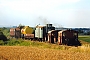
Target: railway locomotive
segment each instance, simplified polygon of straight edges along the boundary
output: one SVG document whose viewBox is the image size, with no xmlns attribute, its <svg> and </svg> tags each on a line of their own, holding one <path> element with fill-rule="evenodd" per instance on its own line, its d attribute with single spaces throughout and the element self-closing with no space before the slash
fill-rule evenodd
<svg viewBox="0 0 90 60">
<path fill-rule="evenodd" d="M 36 40 L 45 42 L 57 44 L 62 45 L 81 45 L 78 39 L 78 32 L 73 30 L 67 29 L 69 30 L 55 30 L 55 27 L 51 24 L 46 24 L 46 26 L 41 26 L 37 25 L 34 30 L 33 28 L 32 28 L 28 26 L 26 26 L 22 28 L 19 27 L 15 28 L 11 28 L 10 31 L 10 36 L 16 38 L 28 39 L 32 40 Z"/>
<path fill-rule="evenodd" d="M 80 45 L 80 43 L 78 39 L 78 32 L 73 30 L 61 30 L 63 31 L 59 31 L 58 34 L 58 44 L 73 45 Z"/>
</svg>

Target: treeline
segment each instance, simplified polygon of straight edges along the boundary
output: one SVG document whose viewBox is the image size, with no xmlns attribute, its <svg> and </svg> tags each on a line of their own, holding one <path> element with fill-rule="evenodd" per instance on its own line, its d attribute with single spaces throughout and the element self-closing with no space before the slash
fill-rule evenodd
<svg viewBox="0 0 90 60">
<path fill-rule="evenodd" d="M 81 35 L 90 35 L 90 31 L 88 30 L 89 31 L 78 30 L 78 33 Z"/>
</svg>

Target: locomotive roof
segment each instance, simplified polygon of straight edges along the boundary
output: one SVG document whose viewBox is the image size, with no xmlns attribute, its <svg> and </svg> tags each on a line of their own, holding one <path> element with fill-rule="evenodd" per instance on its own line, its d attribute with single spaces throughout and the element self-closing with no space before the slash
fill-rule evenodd
<svg viewBox="0 0 90 60">
<path fill-rule="evenodd" d="M 56 31 L 61 31 L 59 30 L 52 30 L 47 33 L 50 33 Z"/>
<path fill-rule="evenodd" d="M 62 30 L 58 32 L 60 32 L 71 31 L 78 32 L 74 30 Z"/>
<path fill-rule="evenodd" d="M 46 26 L 44 26 L 36 26 L 36 28 L 42 28 Z"/>
<path fill-rule="evenodd" d="M 54 31 L 56 30 L 52 30 L 47 33 L 50 33 Z"/>
</svg>

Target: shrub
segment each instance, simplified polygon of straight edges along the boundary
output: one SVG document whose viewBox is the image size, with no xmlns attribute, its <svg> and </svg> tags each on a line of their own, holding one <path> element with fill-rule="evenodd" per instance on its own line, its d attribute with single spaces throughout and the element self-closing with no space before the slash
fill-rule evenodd
<svg viewBox="0 0 90 60">
<path fill-rule="evenodd" d="M 30 46 L 30 42 L 24 41 L 21 43 L 20 42 L 20 46 Z"/>
<path fill-rule="evenodd" d="M 3 34 L 4 33 L 0 31 L 0 40 L 6 41 L 7 39 L 7 37 Z"/>
<path fill-rule="evenodd" d="M 0 35 L 0 40 L 7 41 L 7 37 L 4 35 Z"/>
<path fill-rule="evenodd" d="M 10 40 L 8 41 L 7 41 L 6 45 L 14 46 L 17 45 L 21 45 L 19 44 L 23 42 L 20 40 Z"/>
<path fill-rule="evenodd" d="M 2 40 L 0 40 L 0 45 L 4 45 L 4 41 Z"/>
</svg>

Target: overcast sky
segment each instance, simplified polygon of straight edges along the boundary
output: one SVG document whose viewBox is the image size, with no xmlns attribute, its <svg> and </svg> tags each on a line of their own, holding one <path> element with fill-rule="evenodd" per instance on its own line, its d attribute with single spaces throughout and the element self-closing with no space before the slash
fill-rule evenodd
<svg viewBox="0 0 90 60">
<path fill-rule="evenodd" d="M 35 26 L 38 24 L 39 24 L 43 25 L 47 23 L 51 23 L 55 25 L 56 26 L 71 27 L 90 27 L 90 0 L 0 0 L 0 26 L 10 26 L 22 24 L 24 25 Z"/>
</svg>

